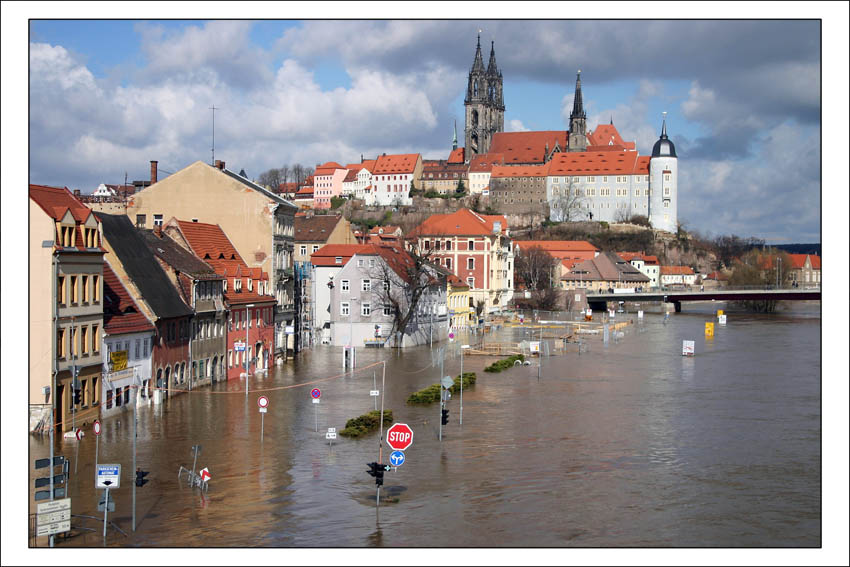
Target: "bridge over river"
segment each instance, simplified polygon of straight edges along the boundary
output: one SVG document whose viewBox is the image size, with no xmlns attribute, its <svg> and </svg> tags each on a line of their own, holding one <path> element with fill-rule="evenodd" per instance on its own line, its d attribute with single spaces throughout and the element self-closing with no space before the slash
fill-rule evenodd
<svg viewBox="0 0 850 567">
<path fill-rule="evenodd" d="M 742 301 L 777 300 L 788 301 L 821 300 L 821 288 L 812 289 L 792 288 L 739 288 L 733 289 L 725 288 L 707 290 L 679 289 L 665 289 L 636 293 L 610 292 L 586 294 L 588 305 L 595 310 L 604 310 L 608 301 L 653 302 L 662 302 L 673 303 L 676 312 L 680 312 L 682 302 L 705 301 Z"/>
</svg>

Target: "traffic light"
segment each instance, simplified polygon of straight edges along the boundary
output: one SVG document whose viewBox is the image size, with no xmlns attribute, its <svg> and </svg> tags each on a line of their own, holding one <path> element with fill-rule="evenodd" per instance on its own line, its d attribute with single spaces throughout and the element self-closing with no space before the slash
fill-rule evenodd
<svg viewBox="0 0 850 567">
<path fill-rule="evenodd" d="M 136 486 L 142 487 L 146 482 L 147 484 L 148 480 L 144 478 L 149 474 L 149 471 L 143 471 L 139 468 L 137 468 L 136 473 L 136 482 L 135 480 Z"/>
<path fill-rule="evenodd" d="M 82 393 L 81 389 L 78 389 L 74 390 L 73 400 L 75 405 L 81 403 L 81 393 Z"/>
<path fill-rule="evenodd" d="M 442 409 L 441 412 L 441 423 L 445 426 L 448 422 L 449 409 Z"/>
<path fill-rule="evenodd" d="M 370 467 L 370 469 L 366 471 L 377 480 L 375 480 L 377 486 L 383 485 L 383 479 L 385 471 L 391 470 L 391 465 L 373 462 L 366 465 Z"/>
<path fill-rule="evenodd" d="M 384 481 L 383 482 L 384 475 L 385 469 L 384 471 L 384 466 L 379 464 L 376 476 L 376 481 L 375 481 L 377 486 L 382 486 Z"/>
<path fill-rule="evenodd" d="M 379 466 L 380 466 L 379 463 L 375 462 L 367 463 L 367 465 L 371 468 L 366 472 L 372 476 L 377 478 Z"/>
</svg>

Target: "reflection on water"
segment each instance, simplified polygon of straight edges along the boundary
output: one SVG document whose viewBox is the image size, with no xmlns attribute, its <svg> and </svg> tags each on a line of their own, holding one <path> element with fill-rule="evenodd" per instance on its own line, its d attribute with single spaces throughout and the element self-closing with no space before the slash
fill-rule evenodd
<svg viewBox="0 0 850 567">
<path fill-rule="evenodd" d="M 407 395 L 439 380 L 428 346 L 409 350 L 371 349 L 358 353 L 359 373 L 341 375 L 341 350 L 325 346 L 300 355 L 294 363 L 275 369 L 269 376 L 252 378 L 247 398 L 242 380 L 173 397 L 160 407 L 139 410 L 138 465 L 151 472 L 149 484 L 137 490 L 137 532 L 131 532 L 132 413 L 104 421 L 98 460 L 123 465 L 122 488 L 113 491 L 117 511 L 109 517 L 130 535 L 109 534 L 109 546 L 512 546 L 768 546 L 817 546 L 820 542 L 820 321 L 818 307 L 802 305 L 776 315 L 731 314 L 725 327 L 716 326 L 714 339 L 704 338 L 704 324 L 720 304 L 691 305 L 664 324 L 662 315 L 647 313 L 642 324 L 628 327 L 624 339 L 604 345 L 601 336 L 587 337 L 589 351 L 542 359 L 541 380 L 535 364 L 492 375 L 481 370 L 494 359 L 466 355 L 463 369 L 478 372 L 478 384 L 464 392 L 464 425 L 458 425 L 458 396 L 449 401 L 450 421 L 438 442 L 438 407 L 406 406 Z M 375 487 L 365 464 L 378 458 L 378 434 L 355 440 L 339 438 L 330 446 L 324 432 L 374 408 L 373 372 L 381 389 L 382 360 L 386 360 L 385 407 L 414 429 L 414 441 L 401 468 L 386 474 L 380 509 L 375 510 Z M 78 474 L 70 480 L 74 514 L 99 516 L 94 488 L 94 436 L 90 432 L 79 448 Z M 202 444 L 197 468 L 207 467 L 213 476 L 206 494 L 177 482 L 178 468 L 192 466 L 191 446 Z M 74 530 L 81 534 L 58 545 L 102 546 L 101 531 Z M 447 346 L 445 373 L 457 375 L 460 363 L 456 342 Z M 519 341 L 526 333 L 521 329 L 504 328 L 486 340 Z M 270 399 L 262 440 L 256 399 L 261 394 Z M 31 437 L 32 459 L 49 454 L 45 439 Z M 696 357 L 681 357 L 683 339 L 696 341 Z M 74 455 L 74 443 L 57 440 L 58 454 Z M 311 404 L 310 389 L 322 388 L 321 404 Z M 334 375 L 340 376 L 314 385 L 290 387 Z M 75 519 L 74 525 L 98 528 L 97 522 Z"/>
</svg>

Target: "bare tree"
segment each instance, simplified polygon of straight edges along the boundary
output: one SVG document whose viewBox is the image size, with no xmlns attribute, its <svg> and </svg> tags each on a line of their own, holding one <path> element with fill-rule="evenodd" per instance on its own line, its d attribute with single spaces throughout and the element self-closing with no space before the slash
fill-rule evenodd
<svg viewBox="0 0 850 567">
<path fill-rule="evenodd" d="M 535 246 L 527 248 L 518 247 L 514 262 L 515 277 L 524 283 L 527 289 L 533 291 L 550 288 L 554 270 L 558 264 L 558 260 L 539 246 Z"/>
<path fill-rule="evenodd" d="M 276 193 L 279 191 L 280 183 L 280 170 L 278 169 L 272 168 L 260 174 L 258 178 L 258 183 L 263 186 L 268 188 Z"/>
<path fill-rule="evenodd" d="M 393 320 L 390 337 L 394 336 L 398 333 L 405 334 L 411 326 L 423 297 L 430 293 L 437 293 L 440 287 L 445 290 L 445 274 L 439 272 L 430 261 L 433 250 L 419 250 L 417 246 L 409 244 L 406 249 L 399 246 L 378 246 L 381 259 L 370 272 L 370 277 L 379 281 L 377 293 L 378 299 L 385 307 L 389 307 Z"/>
<path fill-rule="evenodd" d="M 279 176 L 281 184 L 285 184 L 289 182 L 290 175 L 291 175 L 289 166 L 286 163 L 279 168 Z"/>
<path fill-rule="evenodd" d="M 550 219 L 556 222 L 570 222 L 583 220 L 584 216 L 583 206 L 585 202 L 584 189 L 579 186 L 570 175 L 568 185 L 554 193 L 550 205 Z"/>
</svg>

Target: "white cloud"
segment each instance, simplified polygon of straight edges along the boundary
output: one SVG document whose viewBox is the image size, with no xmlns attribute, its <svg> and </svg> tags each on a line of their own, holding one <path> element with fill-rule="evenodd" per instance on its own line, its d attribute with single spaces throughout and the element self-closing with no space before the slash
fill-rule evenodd
<svg viewBox="0 0 850 567">
<path fill-rule="evenodd" d="M 519 132 L 530 131 L 530 129 L 523 125 L 522 120 L 515 119 L 508 121 L 506 131 L 511 132 Z"/>
</svg>

